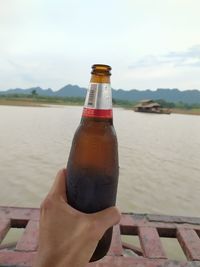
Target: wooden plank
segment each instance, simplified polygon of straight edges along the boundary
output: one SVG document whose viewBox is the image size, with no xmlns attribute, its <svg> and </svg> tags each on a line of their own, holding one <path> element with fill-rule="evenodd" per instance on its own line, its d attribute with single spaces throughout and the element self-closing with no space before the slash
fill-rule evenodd
<svg viewBox="0 0 200 267">
<path fill-rule="evenodd" d="M 167 261 L 159 260 L 154 261 L 142 258 L 126 257 L 122 257 L 106 256 L 101 260 L 96 262 L 90 263 L 85 266 L 90 267 L 129 267 L 127 266 L 134 267 L 156 267 L 160 266 L 160 267 L 164 266 L 177 267 L 182 265 L 177 265 L 176 261 L 176 265 L 171 264 L 167 265 L 166 262 Z M 9 267 L 13 266 L 18 267 L 16 266 L 23 267 L 29 267 L 33 266 L 34 259 L 35 255 L 35 253 L 16 252 L 4 251 L 0 253 L 0 266 L 9 266 Z"/>
<path fill-rule="evenodd" d="M 173 223 L 180 224 L 178 223 L 184 224 L 182 223 L 191 224 L 200 225 L 200 218 L 198 217 L 190 217 L 180 216 L 176 216 L 160 215 L 148 214 L 146 218 L 148 219 L 148 221 L 162 222 L 167 223 Z"/>
<path fill-rule="evenodd" d="M 122 234 L 133 234 L 133 230 L 134 231 L 134 235 L 136 234 L 134 230 L 135 229 L 140 226 L 148 226 L 153 227 L 158 229 L 159 233 L 161 236 L 166 237 L 175 237 L 176 235 L 176 231 L 177 227 L 181 227 L 193 229 L 200 231 L 200 224 L 195 224 L 195 222 L 199 222 L 200 218 L 193 217 L 195 218 L 173 216 L 157 215 L 140 214 L 128 213 L 123 213 L 122 216 L 120 223 L 121 229 Z"/>
<path fill-rule="evenodd" d="M 140 214 L 127 213 L 122 215 L 122 218 L 119 225 L 114 227 L 113 237 L 110 251 L 108 252 L 110 254 L 99 261 L 86 265 L 89 267 L 124 267 L 131 266 L 138 267 L 155 267 L 159 266 L 182 267 L 200 267 L 200 257 L 199 253 L 200 245 L 200 239 L 198 235 L 200 235 L 200 225 L 198 222 L 199 218 L 156 215 Z M 39 209 L 20 208 L 10 207 L 0 207 L 0 219 L 3 218 L 0 223 L 0 238 L 3 239 L 10 227 L 26 227 L 24 234 L 18 243 L 15 251 L 5 250 L 0 250 L 0 266 L 32 266 L 34 254 L 37 247 L 37 238 L 38 232 L 37 225 L 39 218 Z M 159 234 L 169 237 L 175 237 L 177 227 L 177 236 L 189 260 L 193 260 L 194 261 L 176 262 L 166 260 L 166 256 L 159 237 Z M 137 235 L 138 233 L 142 247 L 142 251 L 145 257 L 130 257 L 129 255 L 123 256 L 123 248 L 120 233 L 121 228 L 121 234 Z"/>
<path fill-rule="evenodd" d="M 33 266 L 33 264 L 34 258 L 36 253 L 35 252 L 29 253 L 24 252 L 6 251 L 1 251 L 0 254 L 0 266 L 5 266 L 12 267 L 10 266 L 17 267 L 29 267 Z"/>
<path fill-rule="evenodd" d="M 122 214 L 120 222 L 120 225 L 127 226 L 133 226 L 133 220 L 131 216 L 127 214 Z"/>
<path fill-rule="evenodd" d="M 147 259 L 139 257 L 133 258 L 135 257 L 121 257 L 107 256 L 102 259 L 102 260 L 95 262 L 87 264 L 86 267 L 159 267 L 200 267 L 200 263 L 198 262 L 180 262 L 169 260 L 158 259 L 154 260 Z M 35 253 L 16 252 L 4 251 L 0 253 L 0 266 L 5 266 L 9 267 L 13 266 L 17 267 L 29 267 L 33 266 L 34 258 L 35 257 Z"/>
<path fill-rule="evenodd" d="M 177 216 L 162 215 L 152 214 L 145 214 L 129 213 L 125 213 L 122 215 L 128 216 L 135 222 L 139 223 L 158 222 L 168 223 L 175 224 L 184 224 L 182 223 L 189 224 L 200 225 L 200 217 L 195 217 Z"/>
<path fill-rule="evenodd" d="M 200 225 L 188 224 L 183 223 L 183 224 L 170 223 L 156 222 L 149 222 L 138 226 L 147 226 L 157 228 L 160 233 L 165 232 L 169 230 L 169 235 L 173 235 L 170 237 L 176 236 L 176 230 L 177 228 L 194 229 L 198 231 L 200 230 Z M 166 229 L 166 231 L 161 230 L 163 229 Z"/>
<path fill-rule="evenodd" d="M 139 237 L 142 249 L 145 257 L 153 259 L 165 259 L 167 258 L 162 246 L 162 244 L 161 242 L 156 228 L 146 227 L 139 227 L 138 232 L 139 230 Z"/>
<path fill-rule="evenodd" d="M 200 261 L 200 239 L 195 231 L 191 229 L 187 229 L 179 228 L 177 230 L 177 238 L 188 260 L 196 260 Z"/>
<path fill-rule="evenodd" d="M 0 244 L 1 242 L 2 241 L 9 230 L 11 225 L 10 224 L 10 220 L 8 219 L 1 219 L 0 217 Z"/>
<path fill-rule="evenodd" d="M 122 216 L 120 224 L 125 225 L 142 224 L 142 225 L 146 224 L 150 222 L 154 222 L 159 223 L 159 222 L 175 224 L 183 224 L 183 223 L 187 224 L 191 224 L 200 225 L 200 219 L 199 217 L 195 217 L 173 216 L 161 215 L 147 214 L 127 213 L 123 213 Z M 26 208 L 12 207 L 0 206 L 0 217 L 8 218 L 12 218 L 24 220 L 38 220 L 39 218 L 39 209 L 37 208 Z"/>
<path fill-rule="evenodd" d="M 21 238 L 18 242 L 16 246 L 16 251 L 25 251 L 29 252 L 32 251 L 36 251 L 38 244 L 38 222 L 36 221 L 29 221 L 23 234 Z"/>
<path fill-rule="evenodd" d="M 87 264 L 86 267 L 186 267 L 186 263 L 184 262 L 179 264 L 177 261 L 170 261 L 162 259 L 155 259 L 157 260 L 148 259 L 141 257 L 132 257 L 128 256 L 124 257 L 115 257 L 107 256 L 102 259 L 102 260 L 95 262 Z M 190 267 L 192 267 L 194 266 L 190 265 Z M 199 266 L 197 265 L 193 267 L 195 267 Z"/>
<path fill-rule="evenodd" d="M 119 225 L 115 225 L 113 228 L 113 232 L 111 244 L 110 248 L 107 254 L 110 255 L 117 256 L 121 256 L 123 255 L 123 251 L 121 237 L 120 229 Z"/>
</svg>

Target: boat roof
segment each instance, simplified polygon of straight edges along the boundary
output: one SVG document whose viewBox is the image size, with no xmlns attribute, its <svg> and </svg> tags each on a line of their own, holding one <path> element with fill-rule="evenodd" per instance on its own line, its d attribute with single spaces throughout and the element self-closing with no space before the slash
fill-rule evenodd
<svg viewBox="0 0 200 267">
<path fill-rule="evenodd" d="M 160 104 L 159 104 L 155 102 L 153 103 L 140 103 L 135 106 L 135 107 L 139 108 L 137 107 L 146 108 L 160 107 Z"/>
</svg>

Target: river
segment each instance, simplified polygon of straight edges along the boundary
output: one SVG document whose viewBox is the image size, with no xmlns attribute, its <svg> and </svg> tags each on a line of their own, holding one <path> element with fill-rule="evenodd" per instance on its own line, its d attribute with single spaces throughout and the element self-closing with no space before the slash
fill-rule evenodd
<svg viewBox="0 0 200 267">
<path fill-rule="evenodd" d="M 200 116 L 172 114 L 168 115 L 136 113 L 130 110 L 116 108 L 114 112 L 114 125 L 118 136 L 119 150 L 120 171 L 117 204 L 121 211 L 145 213 L 157 213 L 175 215 L 200 216 Z M 0 106 L 0 205 L 31 207 L 39 207 L 40 203 L 47 193 L 54 179 L 57 170 L 66 166 L 68 156 L 74 132 L 79 123 L 82 111 L 82 107 L 68 106 L 38 107 L 26 107 Z"/>
</svg>

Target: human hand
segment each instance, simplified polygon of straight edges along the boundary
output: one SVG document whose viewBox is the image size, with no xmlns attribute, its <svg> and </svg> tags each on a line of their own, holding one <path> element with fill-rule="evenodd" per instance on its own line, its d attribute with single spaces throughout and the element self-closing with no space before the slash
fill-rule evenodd
<svg viewBox="0 0 200 267">
<path fill-rule="evenodd" d="M 73 208 L 67 203 L 65 182 L 66 170 L 64 169 L 58 172 L 54 183 L 49 193 L 41 205 L 40 215 L 39 236 L 39 246 L 34 265 L 34 267 L 84 267 L 89 261 L 99 241 L 107 229 L 119 222 L 120 218 L 119 211 L 114 207 L 109 208 L 99 212 L 91 214 L 86 214 L 78 211 Z"/>
</svg>

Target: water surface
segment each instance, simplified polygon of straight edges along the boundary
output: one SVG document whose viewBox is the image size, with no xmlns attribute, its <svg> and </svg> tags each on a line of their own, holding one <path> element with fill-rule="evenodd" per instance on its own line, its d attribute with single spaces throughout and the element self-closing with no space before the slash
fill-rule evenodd
<svg viewBox="0 0 200 267">
<path fill-rule="evenodd" d="M 168 115 L 135 113 L 130 110 L 114 109 L 114 123 L 118 137 L 120 164 L 120 174 L 117 203 L 122 211 L 148 213 L 155 213 L 192 216 L 200 216 L 200 116 L 172 114 Z M 0 106 L 0 205 L 39 207 L 40 203 L 47 193 L 54 179 L 57 170 L 67 165 L 66 164 L 74 132 L 79 123 L 82 111 L 81 107 L 68 106 L 46 108 L 38 107 L 22 107 Z"/>
</svg>

